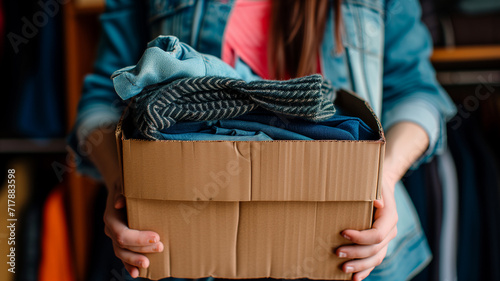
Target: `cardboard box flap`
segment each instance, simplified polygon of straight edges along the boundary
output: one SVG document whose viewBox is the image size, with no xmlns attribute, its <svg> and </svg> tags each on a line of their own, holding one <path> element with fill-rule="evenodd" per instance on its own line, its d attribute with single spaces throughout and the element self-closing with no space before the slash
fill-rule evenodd
<svg viewBox="0 0 500 281">
<path fill-rule="evenodd" d="M 346 109 L 352 116 L 356 116 L 363 120 L 371 129 L 378 133 L 380 140 L 385 140 L 384 134 L 381 123 L 371 107 L 368 102 L 367 102 L 353 92 L 348 91 L 343 89 L 337 90 L 337 96 L 335 100 L 335 104 L 341 105 L 343 109 Z"/>
<path fill-rule="evenodd" d="M 252 142 L 252 201 L 370 201 L 376 198 L 376 187 L 372 184 L 378 181 L 378 166 L 371 163 L 378 163 L 380 148 L 380 142 L 366 142 L 360 147 L 360 143 L 347 141 L 277 141 L 273 142 Z"/>
<path fill-rule="evenodd" d="M 123 160 L 122 153 L 123 149 L 122 145 L 123 137 L 123 129 L 122 127 L 123 123 L 123 119 L 125 115 L 124 113 L 121 117 L 119 122 L 115 130 L 115 136 L 116 140 L 117 152 L 120 170 L 121 171 L 123 171 Z M 125 191 L 123 190 L 124 182 L 123 175 L 124 173 L 122 172 L 120 178 L 120 190 L 122 194 Z M 126 113 L 128 110 L 128 106 L 125 110 Z"/>
<path fill-rule="evenodd" d="M 357 95 L 356 93 L 342 89 L 337 91 L 337 97 L 334 104 L 340 104 L 347 108 L 350 113 L 354 116 L 360 117 L 370 128 L 378 133 L 380 140 L 384 145 L 380 145 L 379 171 L 377 188 L 376 192 L 376 198 L 377 200 L 381 198 L 381 190 L 383 167 L 383 162 L 385 155 L 385 137 L 382 125 L 381 125 L 380 121 L 371 107 L 369 103 Z"/>
<path fill-rule="evenodd" d="M 193 201 L 249 201 L 251 186 L 251 166 L 249 142 L 233 142 L 223 141 L 219 142 L 161 141 L 147 141 L 124 139 L 123 144 L 123 167 L 125 184 L 124 193 L 125 197 L 148 199 Z"/>
<path fill-rule="evenodd" d="M 361 118 L 366 124 L 379 133 L 379 140 L 351 141 L 323 140 L 319 141 L 301 141 L 297 140 L 283 141 L 154 141 L 127 138 L 126 131 L 131 125 L 131 118 L 122 118 L 117 128 L 117 132 L 124 181 L 123 192 L 127 198 L 188 201 L 372 201 L 378 198 L 385 141 L 381 125 L 368 104 L 360 98 L 346 91 L 338 91 L 336 102 L 350 113 Z"/>
</svg>

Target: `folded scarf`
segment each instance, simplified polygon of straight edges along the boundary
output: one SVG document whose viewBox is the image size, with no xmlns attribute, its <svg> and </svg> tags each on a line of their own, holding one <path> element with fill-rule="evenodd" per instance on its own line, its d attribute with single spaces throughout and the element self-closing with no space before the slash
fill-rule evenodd
<svg viewBox="0 0 500 281">
<path fill-rule="evenodd" d="M 320 75 L 311 75 L 305 77 L 282 81 L 259 80 L 248 83 L 238 79 L 210 76 L 179 79 L 167 84 L 158 84 L 147 87 L 138 95 L 134 99 L 134 120 L 137 128 L 147 139 L 162 139 L 161 131 L 170 127 L 180 121 L 203 121 L 229 119 L 237 117 L 249 112 L 259 107 L 278 114 L 316 122 L 326 120 L 335 114 L 335 109 L 332 102 L 333 88 L 329 82 Z"/>
</svg>

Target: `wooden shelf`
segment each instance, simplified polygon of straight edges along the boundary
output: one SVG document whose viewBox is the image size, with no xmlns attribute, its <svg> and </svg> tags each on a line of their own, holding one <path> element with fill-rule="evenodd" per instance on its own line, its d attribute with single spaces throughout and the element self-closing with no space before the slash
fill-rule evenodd
<svg viewBox="0 0 500 281">
<path fill-rule="evenodd" d="M 451 86 L 474 85 L 491 85 L 491 86 L 500 84 L 500 70 L 462 70 L 456 71 L 438 71 L 435 76 L 442 86 Z"/>
<path fill-rule="evenodd" d="M 500 45 L 486 45 L 482 46 L 465 46 L 445 48 L 435 48 L 433 53 L 430 60 L 434 63 L 443 63 L 462 62 L 466 62 L 494 60 L 500 60 Z"/>
<path fill-rule="evenodd" d="M 28 138 L 24 139 L 0 139 L 0 153 L 65 153 L 66 141 L 64 138 L 45 139 L 41 138 Z"/>
<path fill-rule="evenodd" d="M 105 8 L 105 0 L 75 0 L 74 3 L 75 12 L 78 14 L 99 14 L 103 12 Z"/>
</svg>

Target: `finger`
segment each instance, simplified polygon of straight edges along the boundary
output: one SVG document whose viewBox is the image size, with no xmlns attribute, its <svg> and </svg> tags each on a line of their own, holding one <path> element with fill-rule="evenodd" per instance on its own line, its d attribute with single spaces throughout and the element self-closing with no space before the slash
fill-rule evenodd
<svg viewBox="0 0 500 281">
<path fill-rule="evenodd" d="M 387 246 L 384 247 L 384 248 L 375 255 L 368 258 L 361 259 L 349 261 L 345 263 L 344 262 L 343 268 L 344 272 L 349 273 L 353 273 L 360 272 L 377 266 L 382 262 L 385 257 L 387 250 Z"/>
<path fill-rule="evenodd" d="M 373 271 L 374 267 L 371 267 L 371 268 L 361 271 L 353 275 L 353 281 L 359 281 L 363 280 Z"/>
<path fill-rule="evenodd" d="M 147 246 L 158 243 L 160 240 L 159 235 L 154 232 L 150 231 L 142 231 L 130 229 L 126 227 L 117 227 L 122 230 L 117 231 L 113 231 L 112 226 L 111 229 L 113 232 L 115 239 L 114 239 L 118 245 L 124 248 L 135 246 L 144 247 L 142 246 Z"/>
<path fill-rule="evenodd" d="M 144 246 L 131 246 L 126 248 L 134 252 L 141 253 L 154 253 L 161 252 L 164 250 L 164 246 L 163 243 L 159 242 L 157 243 L 152 245 Z"/>
<path fill-rule="evenodd" d="M 116 256 L 125 263 L 127 263 L 130 265 L 137 267 L 147 268 L 149 265 L 149 261 L 147 257 L 141 254 L 135 253 L 129 250 L 121 248 L 115 243 L 113 243 L 113 248 Z"/>
<path fill-rule="evenodd" d="M 152 231 L 142 231 L 130 229 L 125 223 L 120 211 L 115 209 L 106 210 L 104 218 L 105 224 L 108 229 L 109 237 L 114 241 L 121 247 L 136 246 L 147 246 L 159 242 L 160 238 L 158 234 Z"/>
<path fill-rule="evenodd" d="M 374 207 L 378 209 L 380 209 L 384 207 L 384 201 L 382 197 L 380 198 L 382 199 L 376 200 L 374 202 Z"/>
<path fill-rule="evenodd" d="M 114 226 L 111 224 L 107 224 L 106 227 L 105 232 L 116 244 L 122 248 L 140 247 L 151 246 L 159 242 L 160 240 L 159 236 L 157 233 L 150 231 L 144 231 L 134 230 L 130 229 L 124 225 L 120 226 Z"/>
<path fill-rule="evenodd" d="M 125 268 L 131 276 L 133 278 L 137 278 L 139 276 L 139 272 L 138 268 L 134 266 L 124 262 L 124 264 L 123 262 Z"/>
<path fill-rule="evenodd" d="M 109 189 L 108 200 L 112 200 L 112 203 L 115 208 L 116 209 L 120 209 L 124 207 L 125 207 L 125 199 L 123 195 L 121 194 L 120 189 L 119 183 L 116 183 L 113 187 L 112 191 L 111 189 L 110 191 Z"/>
<path fill-rule="evenodd" d="M 397 234 L 397 229 L 398 228 L 394 227 L 390 234 L 382 242 L 378 244 L 368 245 L 348 245 L 339 247 L 336 251 L 337 256 L 341 258 L 357 259 L 370 257 L 375 255 L 393 239 Z"/>
<path fill-rule="evenodd" d="M 125 197 L 122 195 L 120 194 L 115 197 L 114 205 L 115 209 L 121 209 L 125 207 Z"/>
<path fill-rule="evenodd" d="M 356 230 L 346 230 L 341 233 L 347 239 L 357 244 L 366 245 L 377 244 L 382 242 L 390 232 L 397 224 L 397 212 L 385 208 L 377 210 L 380 214 L 376 214 L 376 218 L 371 229 L 364 230 L 360 231 Z"/>
</svg>

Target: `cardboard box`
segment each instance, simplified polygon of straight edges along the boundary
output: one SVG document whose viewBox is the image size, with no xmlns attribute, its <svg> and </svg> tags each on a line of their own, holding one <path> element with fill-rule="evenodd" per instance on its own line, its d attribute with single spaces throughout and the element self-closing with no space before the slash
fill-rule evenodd
<svg viewBox="0 0 500 281">
<path fill-rule="evenodd" d="M 373 201 L 379 197 L 385 140 L 380 123 L 368 104 L 353 94 L 340 90 L 335 103 L 363 121 L 380 135 L 378 140 L 348 141 L 174 141 L 151 141 L 126 138 L 131 118 L 122 118 L 116 132 L 117 142 L 123 174 L 123 193 L 126 199 L 129 228 L 158 232 L 165 247 L 162 253 L 148 254 L 150 268 L 140 270 L 140 276 L 155 279 L 166 277 L 197 278 L 210 276 L 222 278 L 272 278 L 351 279 L 351 275 L 341 271 L 340 267 L 347 260 L 338 258 L 333 252 L 338 246 L 350 243 L 340 235 L 341 231 L 348 228 L 361 230 L 371 228 L 373 212 Z"/>
</svg>

